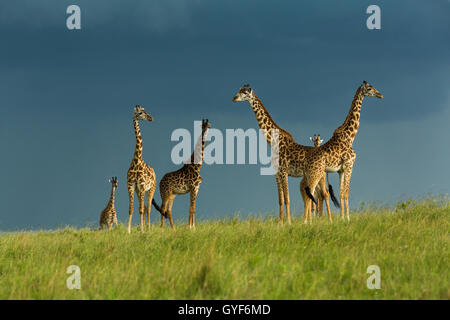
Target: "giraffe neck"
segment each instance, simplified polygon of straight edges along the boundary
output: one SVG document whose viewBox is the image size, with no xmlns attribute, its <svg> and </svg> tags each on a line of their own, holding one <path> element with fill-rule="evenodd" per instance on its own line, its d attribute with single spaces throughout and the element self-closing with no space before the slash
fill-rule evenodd
<svg viewBox="0 0 450 320">
<path fill-rule="evenodd" d="M 364 98 L 361 88 L 358 88 L 356 92 L 353 100 L 348 114 L 343 124 L 339 128 L 335 130 L 334 135 L 340 137 L 340 139 L 348 140 L 350 144 L 352 144 L 357 133 L 359 127 L 362 102 Z"/>
<path fill-rule="evenodd" d="M 266 139 L 269 144 L 271 143 L 271 130 L 274 129 L 279 130 L 280 136 L 286 136 L 293 140 L 292 136 L 286 131 L 280 128 L 274 121 L 271 117 L 269 113 L 259 98 L 253 92 L 252 97 L 249 101 L 251 107 L 255 114 L 259 127 L 264 131 L 264 135 Z"/>
<path fill-rule="evenodd" d="M 136 139 L 136 146 L 135 151 L 134 158 L 141 159 L 142 159 L 142 151 L 143 147 L 141 134 L 138 122 L 138 120 L 133 120 L 135 133 Z"/>
<path fill-rule="evenodd" d="M 113 185 L 112 188 L 110 198 L 107 206 L 113 208 L 114 208 L 115 196 L 115 189 Z"/>
<path fill-rule="evenodd" d="M 206 136 L 207 130 L 204 130 L 198 139 L 193 152 L 190 159 L 190 164 L 195 166 L 199 168 L 201 168 L 203 162 L 204 156 L 204 151 L 206 140 Z"/>
</svg>

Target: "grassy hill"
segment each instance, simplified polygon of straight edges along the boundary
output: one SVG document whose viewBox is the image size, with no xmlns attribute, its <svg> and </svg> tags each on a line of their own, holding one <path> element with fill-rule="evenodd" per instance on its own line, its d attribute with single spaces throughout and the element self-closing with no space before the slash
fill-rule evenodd
<svg viewBox="0 0 450 320">
<path fill-rule="evenodd" d="M 130 236 L 123 225 L 110 232 L 68 228 L 51 232 L 26 232 L 0 235 L 0 299 L 268 299 L 450 299 L 449 262 L 449 234 L 450 202 L 445 198 L 402 203 L 392 209 L 368 208 L 352 214 L 350 223 L 344 222 L 335 214 L 332 226 L 325 217 L 315 220 L 312 225 L 305 225 L 297 215 L 292 226 L 280 226 L 275 218 L 252 218 L 245 220 L 235 218 L 199 223 L 195 231 L 190 231 L 182 224 L 174 231 L 153 224 L 151 231 L 141 233 L 136 226 Z M 66 288 L 67 268 L 71 265 L 78 265 L 81 270 L 81 290 L 70 290 Z M 368 290 L 366 283 L 369 276 L 366 272 L 368 265 L 379 265 L 381 272 L 381 290 Z"/>
</svg>

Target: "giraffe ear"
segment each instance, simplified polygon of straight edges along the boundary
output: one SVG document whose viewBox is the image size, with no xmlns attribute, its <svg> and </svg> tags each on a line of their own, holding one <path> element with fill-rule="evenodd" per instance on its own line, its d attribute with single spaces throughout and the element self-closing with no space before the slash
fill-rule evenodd
<svg viewBox="0 0 450 320">
<path fill-rule="evenodd" d="M 308 138 L 312 141 L 313 141 L 313 138 L 311 137 Z"/>
<path fill-rule="evenodd" d="M 320 142 L 321 144 L 323 141 L 323 139 L 321 139 Z"/>
</svg>

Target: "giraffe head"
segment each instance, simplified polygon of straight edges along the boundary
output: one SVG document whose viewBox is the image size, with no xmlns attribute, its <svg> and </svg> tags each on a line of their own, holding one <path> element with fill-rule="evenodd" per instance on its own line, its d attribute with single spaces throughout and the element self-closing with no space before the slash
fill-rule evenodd
<svg viewBox="0 0 450 320">
<path fill-rule="evenodd" d="M 118 181 L 117 177 L 113 177 L 108 181 L 111 183 L 114 190 L 118 188 Z"/>
<path fill-rule="evenodd" d="M 320 137 L 320 134 L 314 134 L 314 136 L 312 137 L 310 137 L 310 139 L 313 143 L 315 147 L 319 147 L 323 141 Z"/>
<path fill-rule="evenodd" d="M 139 105 L 135 105 L 137 106 L 134 108 L 133 120 L 138 120 L 153 121 L 153 117 L 148 114 L 144 109 L 144 108 Z"/>
<path fill-rule="evenodd" d="M 364 83 L 360 86 L 361 92 L 364 95 L 362 96 L 372 97 L 383 98 L 383 95 L 376 89 L 365 81 L 362 82 Z"/>
<path fill-rule="evenodd" d="M 206 139 L 207 134 L 210 127 L 210 124 L 208 119 L 202 119 L 202 141 L 203 143 Z"/>
<path fill-rule="evenodd" d="M 209 120 L 207 119 L 202 119 L 202 132 L 205 133 L 209 130 L 210 126 Z"/>
<path fill-rule="evenodd" d="M 232 101 L 234 102 L 241 101 L 248 101 L 252 99 L 253 97 L 253 92 L 249 85 L 247 84 L 248 85 L 244 85 L 235 96 Z"/>
</svg>

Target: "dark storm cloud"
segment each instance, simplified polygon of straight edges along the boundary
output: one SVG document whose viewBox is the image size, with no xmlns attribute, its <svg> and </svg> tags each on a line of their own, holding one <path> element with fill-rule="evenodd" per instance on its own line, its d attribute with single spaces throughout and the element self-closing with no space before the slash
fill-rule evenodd
<svg viewBox="0 0 450 320">
<path fill-rule="evenodd" d="M 358 157 L 352 181 L 352 199 L 355 206 L 361 200 L 392 199 L 403 194 L 419 195 L 430 190 L 449 192 L 448 175 L 442 168 L 450 157 L 448 150 L 440 145 L 450 139 L 445 123 L 449 121 L 450 45 L 450 3 L 446 1 L 377 1 L 382 11 L 382 30 L 370 31 L 365 27 L 367 1 L 347 1 L 343 4 L 334 2 L 266 1 L 133 1 L 125 5 L 123 1 L 30 1 L 20 0 L 0 3 L 0 105 L 0 147 L 5 157 L 0 158 L 0 167 L 7 168 L 0 191 L 1 201 L 0 230 L 27 227 L 51 227 L 68 223 L 82 225 L 88 221 L 96 221 L 108 195 L 107 177 L 119 175 L 118 210 L 120 220 L 126 219 L 127 203 L 125 176 L 134 147 L 134 134 L 130 123 L 132 106 L 139 103 L 149 108 L 156 122 L 144 126 L 144 156 L 155 169 L 158 180 L 165 172 L 176 168 L 170 161 L 170 132 L 179 126 L 191 129 L 193 120 L 207 116 L 216 128 L 256 127 L 254 116 L 247 104 L 233 104 L 230 100 L 242 84 L 249 82 L 263 101 L 279 125 L 291 131 L 298 142 L 308 144 L 307 137 L 319 131 L 326 140 L 344 119 L 357 86 L 365 79 L 382 92 L 386 98 L 380 101 L 367 99 L 363 105 L 361 129 L 355 142 Z M 205 217 L 228 214 L 238 210 L 244 212 L 265 212 L 277 209 L 274 177 L 260 177 L 258 166 L 207 166 L 202 169 L 204 178 L 199 199 L 199 215 Z M 65 28 L 66 9 L 69 4 L 78 4 L 82 11 L 82 31 L 70 31 Z M 291 179 L 291 197 L 299 212 L 298 179 Z M 179 217 L 185 218 L 187 199 L 178 198 L 174 207 Z M 23 199 L 23 185 L 31 177 L 40 184 Z M 430 133 L 439 133 L 440 139 L 427 139 Z"/>
</svg>

